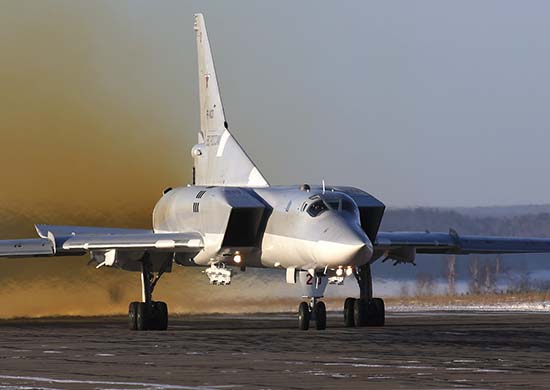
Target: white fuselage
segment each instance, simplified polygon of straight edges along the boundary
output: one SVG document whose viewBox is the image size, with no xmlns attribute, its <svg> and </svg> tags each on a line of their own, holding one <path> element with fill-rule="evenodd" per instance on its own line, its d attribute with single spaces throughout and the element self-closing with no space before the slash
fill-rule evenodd
<svg viewBox="0 0 550 390">
<path fill-rule="evenodd" d="M 297 187 L 242 188 L 236 187 L 208 187 L 190 186 L 170 190 L 158 201 L 153 213 L 153 225 L 155 232 L 200 232 L 204 241 L 204 249 L 192 259 L 198 266 L 222 262 L 232 265 L 235 254 L 239 254 L 244 265 L 254 267 L 273 267 L 305 269 L 336 269 L 342 267 L 354 267 L 367 263 L 373 254 L 372 244 L 360 225 L 358 209 L 353 200 L 344 193 L 333 191 L 320 192 L 304 190 Z"/>
</svg>

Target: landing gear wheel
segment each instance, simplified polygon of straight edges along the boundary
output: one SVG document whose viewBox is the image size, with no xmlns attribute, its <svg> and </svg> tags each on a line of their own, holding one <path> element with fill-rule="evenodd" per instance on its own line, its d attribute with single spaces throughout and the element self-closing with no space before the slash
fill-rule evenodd
<svg viewBox="0 0 550 390">
<path fill-rule="evenodd" d="M 377 314 L 377 307 L 375 302 L 373 298 L 369 299 L 366 299 L 367 313 L 366 322 L 366 326 L 375 326 L 376 322 Z"/>
<path fill-rule="evenodd" d="M 150 327 L 150 319 L 151 315 L 146 304 L 142 302 L 139 302 L 137 306 L 136 317 L 136 329 L 140 331 L 148 330 Z"/>
<path fill-rule="evenodd" d="M 344 323 L 346 327 L 353 327 L 355 326 L 354 315 L 354 307 L 356 299 L 354 298 L 348 298 L 345 300 L 344 307 Z"/>
<path fill-rule="evenodd" d="M 129 329 L 132 330 L 137 330 L 137 313 L 139 302 L 131 302 L 129 305 L 128 317 L 129 325 Z"/>
<path fill-rule="evenodd" d="M 326 328 L 326 307 L 324 303 L 320 301 L 315 304 L 313 311 L 314 309 L 314 314 L 316 325 L 316 329 L 319 330 L 325 330 Z"/>
<path fill-rule="evenodd" d="M 360 327 L 362 327 L 367 326 L 368 314 L 368 304 L 367 300 L 363 299 L 356 299 L 354 303 L 354 320 L 355 326 Z"/>
<path fill-rule="evenodd" d="M 153 302 L 153 308 L 152 325 L 151 330 L 166 330 L 168 325 L 168 312 L 167 303 L 160 301 L 156 302 Z"/>
<path fill-rule="evenodd" d="M 308 330 L 309 328 L 310 319 L 311 315 L 308 303 L 304 302 L 301 302 L 299 306 L 298 314 L 299 324 L 299 329 L 302 330 Z"/>
<path fill-rule="evenodd" d="M 372 326 L 384 326 L 385 324 L 385 305 L 383 299 L 379 298 L 373 298 L 372 300 L 376 309 L 374 318 Z"/>
</svg>

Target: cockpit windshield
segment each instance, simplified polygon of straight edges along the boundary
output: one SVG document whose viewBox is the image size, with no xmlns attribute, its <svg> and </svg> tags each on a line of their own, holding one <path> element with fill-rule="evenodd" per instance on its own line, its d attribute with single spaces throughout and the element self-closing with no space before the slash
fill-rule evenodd
<svg viewBox="0 0 550 390">
<path fill-rule="evenodd" d="M 332 209 L 338 211 L 340 207 L 340 200 L 338 199 L 329 199 L 331 200 L 326 200 L 327 205 Z"/>
<path fill-rule="evenodd" d="M 327 205 L 321 200 L 316 200 L 318 201 L 313 202 L 307 209 L 308 214 L 313 217 L 317 216 L 328 209 Z"/>
<path fill-rule="evenodd" d="M 315 217 L 328 210 L 332 210 L 336 211 L 340 213 L 345 212 L 354 214 L 358 213 L 357 207 L 354 202 L 350 199 L 346 197 L 323 196 L 322 199 L 320 196 L 316 196 L 311 198 L 316 200 L 309 205 L 306 210 L 307 203 L 306 202 L 302 208 L 302 212 L 305 209 L 311 217 Z"/>
<path fill-rule="evenodd" d="M 352 201 L 347 199 L 343 199 L 342 202 L 342 211 L 345 211 L 353 213 L 357 210 L 356 206 Z"/>
</svg>

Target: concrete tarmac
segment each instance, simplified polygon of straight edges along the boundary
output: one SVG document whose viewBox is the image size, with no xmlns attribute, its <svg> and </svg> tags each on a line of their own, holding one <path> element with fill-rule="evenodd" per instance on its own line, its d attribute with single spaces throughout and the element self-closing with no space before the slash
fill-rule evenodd
<svg viewBox="0 0 550 390">
<path fill-rule="evenodd" d="M 126 318 L 67 318 L 0 321 L 0 389 L 139 389 L 349 389 L 353 388 L 388 389 L 449 389 L 464 388 L 475 389 L 512 388 L 545 389 L 550 387 L 550 313 L 388 313 L 387 326 L 380 328 L 344 328 L 340 313 L 329 313 L 328 329 L 324 331 L 298 331 L 296 317 L 290 314 L 232 315 L 191 316 L 171 318 L 168 332 L 134 332 L 126 330 Z"/>
</svg>

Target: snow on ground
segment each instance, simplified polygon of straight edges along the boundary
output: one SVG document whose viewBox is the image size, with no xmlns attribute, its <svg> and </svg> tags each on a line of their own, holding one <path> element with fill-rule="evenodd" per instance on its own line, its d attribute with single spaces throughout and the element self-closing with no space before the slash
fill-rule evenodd
<svg viewBox="0 0 550 390">
<path fill-rule="evenodd" d="M 430 311 L 449 311 L 464 312 L 464 311 L 477 312 L 546 312 L 550 313 L 550 301 L 542 301 L 540 302 L 518 303 L 506 303 L 484 304 L 452 305 L 413 304 L 407 305 L 388 305 L 386 308 L 388 312 L 407 312 Z"/>
</svg>

